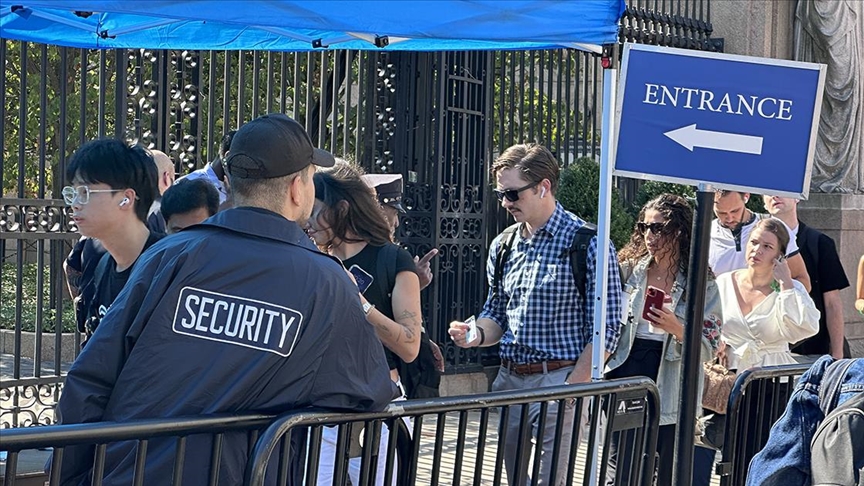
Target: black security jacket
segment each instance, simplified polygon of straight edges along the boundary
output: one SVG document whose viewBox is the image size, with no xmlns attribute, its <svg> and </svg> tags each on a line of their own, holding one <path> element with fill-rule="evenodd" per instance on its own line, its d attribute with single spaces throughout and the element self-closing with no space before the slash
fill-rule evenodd
<svg viewBox="0 0 864 486">
<path fill-rule="evenodd" d="M 70 370 L 56 411 L 62 424 L 175 417 L 238 412 L 279 413 L 313 406 L 348 411 L 381 411 L 395 395 L 383 351 L 359 304 L 358 290 L 337 261 L 317 251 L 297 224 L 262 209 L 234 208 L 217 214 L 205 222 L 158 242 L 140 257 L 127 284 Z M 171 484 L 176 439 L 154 439 L 148 443 L 144 484 Z M 134 441 L 107 445 L 104 485 L 132 484 L 136 450 Z M 225 435 L 219 475 L 219 484 L 241 484 L 248 448 L 246 434 Z M 187 441 L 183 485 L 206 484 L 211 463 L 211 437 L 199 436 Z M 93 463 L 93 447 L 68 447 L 62 457 L 62 484 L 88 483 Z"/>
</svg>

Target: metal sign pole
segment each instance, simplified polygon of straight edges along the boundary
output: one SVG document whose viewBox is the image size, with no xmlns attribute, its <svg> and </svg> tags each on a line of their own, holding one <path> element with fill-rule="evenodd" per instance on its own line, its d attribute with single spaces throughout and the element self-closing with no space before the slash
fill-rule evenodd
<svg viewBox="0 0 864 486">
<path fill-rule="evenodd" d="M 593 339 L 592 344 L 592 381 L 601 381 L 605 365 L 605 335 L 607 312 L 605 299 L 608 287 L 609 249 L 611 218 L 612 174 L 612 162 L 614 158 L 615 127 L 614 114 L 616 109 L 617 79 L 617 59 L 613 56 L 605 57 L 606 51 L 604 48 L 604 63 L 602 121 L 602 142 L 600 166 L 600 180 L 598 210 L 597 239 L 598 243 L 595 282 L 596 293 L 595 298 Z M 587 457 L 591 463 L 590 474 L 591 485 L 599 485 L 597 457 L 602 436 L 598 417 L 591 418 L 598 423 L 592 449 Z"/>
<path fill-rule="evenodd" d="M 708 255 L 714 195 L 713 189 L 708 184 L 700 184 L 697 189 L 697 212 L 693 227 L 687 284 L 686 325 L 684 331 L 684 342 L 682 356 L 682 381 L 679 400 L 679 410 L 673 485 L 690 486 L 692 482 L 692 472 L 696 423 L 697 419 L 696 415 L 699 380 L 701 369 L 701 344 L 708 263 Z"/>
</svg>

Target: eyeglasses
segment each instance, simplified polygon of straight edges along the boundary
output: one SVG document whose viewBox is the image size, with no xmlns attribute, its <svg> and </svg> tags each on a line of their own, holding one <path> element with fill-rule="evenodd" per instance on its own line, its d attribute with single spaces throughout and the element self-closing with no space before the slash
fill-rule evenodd
<svg viewBox="0 0 864 486">
<path fill-rule="evenodd" d="M 94 193 L 110 193 L 121 192 L 124 190 L 104 189 L 101 190 L 97 189 L 90 189 L 89 186 L 83 185 L 75 187 L 71 186 L 66 186 L 63 188 L 61 193 L 66 204 L 71 206 L 76 200 L 82 205 L 88 204 L 90 199 L 90 195 Z"/>
<path fill-rule="evenodd" d="M 534 187 L 538 185 L 541 181 L 537 181 L 529 184 L 523 187 L 517 189 L 499 190 L 493 190 L 499 202 L 505 198 L 511 202 L 515 202 L 519 200 L 519 193 L 523 191 Z"/>
<path fill-rule="evenodd" d="M 667 233 L 669 229 L 667 226 L 668 222 L 661 222 L 650 223 L 638 222 L 636 225 L 637 230 L 643 235 L 647 234 L 648 230 L 655 234 L 663 234 Z"/>
</svg>

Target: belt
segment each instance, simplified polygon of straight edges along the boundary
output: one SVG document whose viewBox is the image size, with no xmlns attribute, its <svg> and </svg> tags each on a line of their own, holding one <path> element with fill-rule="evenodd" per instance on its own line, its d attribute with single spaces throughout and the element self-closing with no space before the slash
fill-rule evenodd
<svg viewBox="0 0 864 486">
<path fill-rule="evenodd" d="M 542 373 L 546 373 L 566 367 L 575 365 L 577 361 L 569 360 L 552 360 L 533 363 L 518 364 L 502 358 L 501 362 L 501 366 L 512 373 L 519 375 L 528 375 Z"/>
</svg>

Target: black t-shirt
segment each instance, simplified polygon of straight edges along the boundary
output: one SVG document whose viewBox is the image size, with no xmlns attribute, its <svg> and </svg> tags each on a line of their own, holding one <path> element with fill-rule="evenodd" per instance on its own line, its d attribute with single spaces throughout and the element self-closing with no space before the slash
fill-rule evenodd
<svg viewBox="0 0 864 486">
<path fill-rule="evenodd" d="M 397 247 L 394 280 L 388 284 L 385 280 L 387 276 L 384 270 L 388 265 L 379 266 L 378 259 L 380 251 L 383 247 L 367 244 L 358 254 L 343 261 L 344 266 L 355 276 L 361 291 L 365 298 L 387 317 L 394 320 L 392 304 L 392 291 L 395 284 L 395 275 L 405 271 L 416 272 L 416 266 L 409 252 L 396 245 L 388 244 Z M 385 347 L 385 353 L 391 369 L 397 369 L 400 361 L 398 357 Z"/>
<path fill-rule="evenodd" d="M 84 330 L 88 337 L 93 333 L 108 310 L 125 285 L 134 267 L 134 263 L 128 268 L 120 272 L 116 271 L 116 262 L 110 254 L 106 253 L 102 258 L 108 261 L 104 264 L 100 261 L 96 268 L 98 273 L 98 265 L 106 265 L 104 273 L 99 280 L 93 282 L 94 289 L 81 297 L 85 300 L 82 304 L 87 313 Z M 161 239 L 165 234 L 155 233 L 151 231 L 142 250 L 142 254 L 151 246 Z"/>
<path fill-rule="evenodd" d="M 811 281 L 811 290 L 810 295 L 821 314 L 818 333 L 790 348 L 793 353 L 805 355 L 821 355 L 830 353 L 830 337 L 828 332 L 824 297 L 825 292 L 847 288 L 849 283 L 839 258 L 833 239 L 822 233 L 799 222 L 799 228 L 796 237 L 797 243 Z"/>
</svg>

